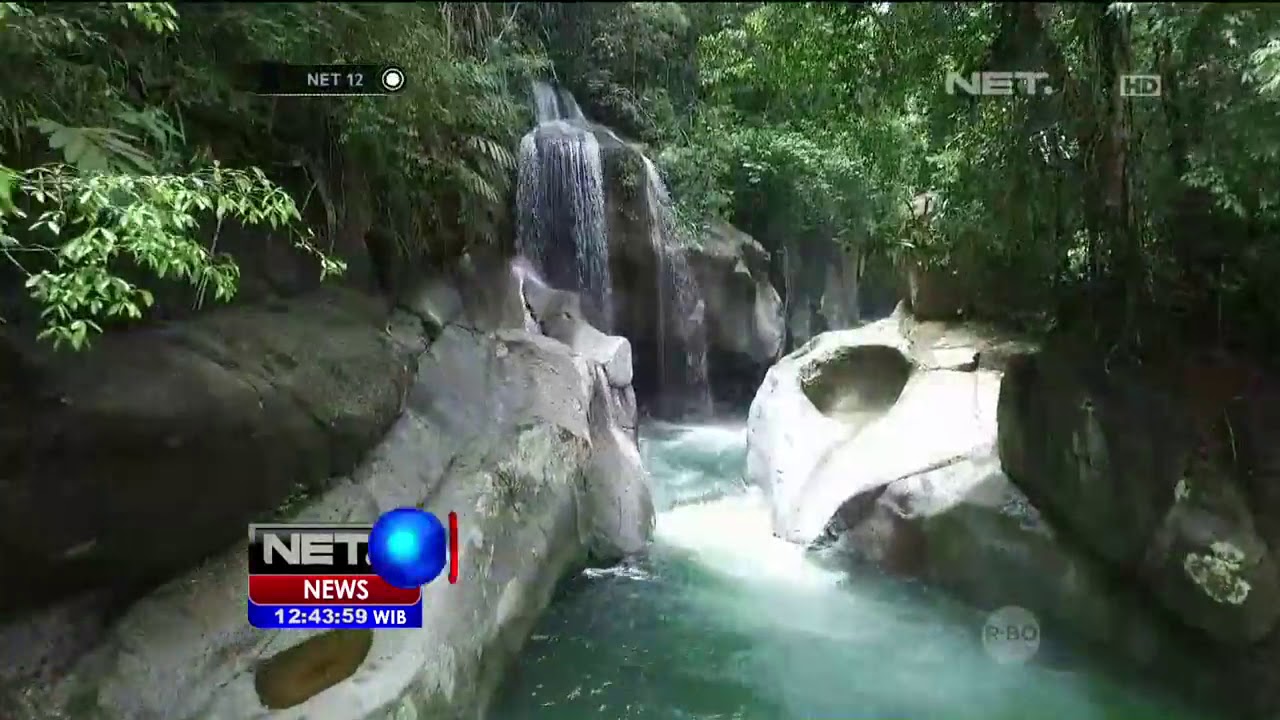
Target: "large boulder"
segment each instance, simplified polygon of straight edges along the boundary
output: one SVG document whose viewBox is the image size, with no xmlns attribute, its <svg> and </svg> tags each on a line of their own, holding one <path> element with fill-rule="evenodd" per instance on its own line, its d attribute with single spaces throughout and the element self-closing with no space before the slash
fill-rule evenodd
<svg viewBox="0 0 1280 720">
<path fill-rule="evenodd" d="M 892 306 L 877 314 L 876 309 L 884 304 L 874 297 L 874 281 L 870 286 L 865 282 L 868 269 L 867 259 L 859 250 L 832 239 L 802 243 L 798 239 L 788 238 L 780 243 L 781 247 L 774 251 L 776 273 L 782 278 L 787 310 L 786 327 L 791 349 L 824 332 L 856 327 L 865 319 L 883 317 Z"/>
<path fill-rule="evenodd" d="M 594 519 L 592 554 L 605 560 L 637 552 L 644 547 L 654 521 L 654 509 L 648 492 L 638 492 L 634 483 L 614 483 L 613 478 L 643 477 L 644 473 L 636 443 L 638 424 L 635 396 L 631 383 L 633 375 L 630 344 L 627 339 L 602 333 L 586 321 L 577 294 L 529 284 L 525 291 L 532 319 L 545 335 L 563 343 L 592 365 L 592 391 L 588 415 L 592 426 L 593 452 L 588 473 L 594 491 L 587 496 L 587 515 Z"/>
<path fill-rule="evenodd" d="M 1241 645 L 1258 641 L 1272 632 L 1280 616 L 1280 584 L 1274 552 L 1256 523 L 1246 476 L 1240 474 L 1239 447 L 1228 415 L 1216 413 L 1197 419 L 1186 406 L 1119 369 L 1108 372 L 1065 353 L 1046 352 L 1017 358 L 1006 376 L 999 402 L 999 453 L 1006 472 L 1074 540 L 1120 571 L 1140 578 L 1163 604 L 1190 625 L 1225 643 Z"/>
<path fill-rule="evenodd" d="M 955 320 L 967 310 L 968 298 L 964 283 L 957 271 L 947 268 L 933 267 L 917 263 L 909 266 L 906 271 L 907 302 L 914 316 L 926 320 Z"/>
<path fill-rule="evenodd" d="M 622 139 L 606 127 L 594 126 L 600 147 L 603 171 L 610 274 L 613 282 L 613 331 L 631 340 L 635 362 L 635 388 L 650 413 L 666 415 L 704 414 L 710 410 L 707 367 L 709 310 L 702 288 L 689 264 L 688 247 L 677 226 L 670 201 L 656 166 L 647 158 L 642 147 Z"/>
<path fill-rule="evenodd" d="M 747 477 L 769 495 L 775 533 L 791 541 L 809 543 L 820 536 L 829 519 L 846 500 L 888 482 L 927 470 L 974 452 L 994 438 L 994 407 L 983 406 L 984 399 L 995 395 L 981 391 L 998 386 L 998 375 L 989 371 L 967 372 L 976 366 L 978 347 L 951 348 L 927 358 L 912 351 L 909 339 L 901 331 L 901 317 L 895 316 L 855 329 L 823 333 L 770 368 L 749 412 Z"/>
<path fill-rule="evenodd" d="M 776 533 L 784 539 L 831 551 L 839 558 L 874 565 L 896 576 L 929 583 L 974 606 L 990 610 L 1011 606 L 1026 608 L 1039 619 L 1043 632 L 1056 643 L 1102 646 L 1149 665 L 1164 662 L 1180 645 L 1131 589 L 1115 583 L 1107 567 L 1054 529 L 1023 492 L 1004 475 L 997 454 L 996 412 L 1001 382 L 999 352 L 1013 341 L 970 327 L 938 327 L 898 314 L 857 329 L 823 333 L 770 369 L 748 419 L 747 477 L 767 492 Z"/>
<path fill-rule="evenodd" d="M 781 354 L 786 336 L 786 328 L 781 299 L 769 278 L 770 255 L 754 238 L 725 223 L 717 222 L 711 225 L 699 244 L 691 249 L 689 260 L 706 304 L 709 373 L 719 396 L 746 405 L 766 370 Z"/>
<path fill-rule="evenodd" d="M 1039 619 L 1041 632 L 1055 644 L 1094 646 L 1145 665 L 1155 665 L 1180 648 L 1174 637 L 1131 589 L 1116 584 L 1101 564 L 1055 532 L 1020 490 L 1002 472 L 993 445 L 927 471 L 881 484 L 847 500 L 831 519 L 820 543 L 859 563 L 870 563 L 900 578 L 923 581 L 977 607 L 991 610 L 1012 606 L 1028 609 Z"/>
<path fill-rule="evenodd" d="M 0 617 L 72 592 L 98 587 L 122 588 L 180 570 L 242 536 L 246 522 L 269 513 L 293 495 L 324 489 L 331 478 L 351 471 L 394 421 L 412 377 L 412 349 L 394 342 L 385 330 L 385 306 L 362 295 L 337 289 L 264 306 L 226 307 L 185 322 L 102 337 L 86 352 L 59 352 L 21 339 L 16 333 L 0 337 L 0 407 L 9 420 L 0 427 L 0 605 Z"/>
<path fill-rule="evenodd" d="M 962 274 L 952 267 L 917 259 L 907 259 L 899 265 L 903 276 L 902 283 L 906 302 L 915 317 L 924 320 L 954 320 L 966 311 L 970 302 L 969 292 Z M 930 231 L 930 226 L 942 205 L 942 198 L 936 192 L 926 192 L 915 196 L 910 203 L 909 222 L 905 229 L 910 239 L 919 235 L 927 235 Z"/>
<path fill-rule="evenodd" d="M 602 401 L 602 384 L 609 383 L 604 367 L 552 338 L 515 328 L 489 330 L 448 322 L 420 359 L 403 413 L 364 462 L 296 512 L 296 520 L 368 522 L 394 507 L 421 506 L 438 513 L 457 511 L 462 534 L 458 584 L 433 583 L 424 589 L 425 625 L 421 631 L 378 631 L 336 636 L 297 631 L 264 633 L 245 625 L 246 554 L 240 544 L 140 601 L 119 620 L 98 647 L 76 660 L 66 674 L 26 686 L 0 714 L 20 720 L 71 717 L 165 720 L 180 718 L 324 718 L 332 720 L 475 717 L 481 715 L 507 661 L 516 652 L 562 576 L 590 559 L 609 560 L 642 547 L 652 527 L 648 488 L 633 445 Z M 399 312 L 390 333 L 407 347 L 421 346 L 423 318 Z M 0 632 L 4 666 L 22 661 L 23 650 L 4 643 L 13 633 Z M 431 318 L 449 314 L 436 308 Z"/>
<path fill-rule="evenodd" d="M 780 297 L 769 280 L 769 254 L 754 238 L 726 223 L 714 222 L 697 246 L 690 251 L 690 263 L 702 288 L 707 305 L 708 332 L 711 348 L 743 356 L 751 361 L 765 365 L 770 364 L 782 353 L 785 331 Z"/>
</svg>

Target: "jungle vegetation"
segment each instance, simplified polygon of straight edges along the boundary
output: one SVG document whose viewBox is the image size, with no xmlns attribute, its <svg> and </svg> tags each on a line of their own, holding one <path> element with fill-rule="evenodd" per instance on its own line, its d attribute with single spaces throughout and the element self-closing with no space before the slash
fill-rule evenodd
<svg viewBox="0 0 1280 720">
<path fill-rule="evenodd" d="M 508 241 L 516 143 L 532 122 L 527 95 L 530 80 L 551 77 L 572 88 L 589 115 L 652 148 L 690 226 L 721 216 L 772 246 L 840 243 L 894 264 L 954 274 L 970 289 L 971 313 L 1041 331 L 1079 324 L 1109 344 L 1143 356 L 1189 342 L 1271 357 L 1280 338 L 1280 242 L 1280 5 L 1198 3 L 656 3 L 320 4 L 0 3 L 0 58 L 11 71 L 0 76 L 0 231 L 6 281 L 19 282 L 40 314 L 44 337 L 79 348 L 113 319 L 144 317 L 151 294 L 122 264 L 186 282 L 218 301 L 235 294 L 237 266 L 197 231 L 212 218 L 269 226 L 318 257 L 326 275 L 343 269 L 327 252 L 324 224 L 302 222 L 305 205 L 338 203 L 323 162 L 336 153 L 359 158 L 372 189 L 379 231 L 395 239 L 400 261 Z M 413 80 L 398 97 L 312 100 L 255 97 L 236 86 L 236 61 L 249 58 L 297 62 L 355 62 L 394 58 Z M 946 74 L 1000 70 L 1046 71 L 1054 91 L 991 97 L 947 93 Z M 1124 98 L 1120 89 L 1127 74 L 1160 75 L 1161 95 Z M 911 211 L 912 200 L 928 192 L 935 200 L 925 218 Z"/>
</svg>

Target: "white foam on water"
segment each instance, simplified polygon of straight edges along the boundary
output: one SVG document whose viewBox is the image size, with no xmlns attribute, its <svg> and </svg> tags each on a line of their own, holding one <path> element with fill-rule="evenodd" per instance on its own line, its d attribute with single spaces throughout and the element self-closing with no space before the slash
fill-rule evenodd
<svg viewBox="0 0 1280 720">
<path fill-rule="evenodd" d="M 695 448 L 704 453 L 719 454 L 726 452 L 743 451 L 746 443 L 746 426 L 740 422 L 728 422 L 697 424 L 681 424 L 655 421 L 648 424 L 648 431 L 646 441 L 671 446 Z"/>
<path fill-rule="evenodd" d="M 841 575 L 822 568 L 806 557 L 805 548 L 773 536 L 768 508 L 759 490 L 752 488 L 741 494 L 674 508 L 658 515 L 655 531 L 655 545 L 687 551 L 700 565 L 712 570 L 753 582 L 829 589 L 840 581 Z"/>
<path fill-rule="evenodd" d="M 869 571 L 834 572 L 823 567 L 800 546 L 775 538 L 766 497 L 742 479 L 746 435 L 741 425 L 647 425 L 640 444 L 657 491 L 669 501 L 657 518 L 651 553 L 619 566 L 585 571 L 591 581 L 553 613 L 524 661 L 524 681 L 496 717 L 526 720 L 593 720 L 600 717 L 689 718 L 945 717 L 960 720 L 1018 720 L 1033 716 L 1096 720 L 1119 717 L 1190 718 L 1146 701 L 1094 672 L 1059 673 L 1035 664 L 1003 665 L 995 662 L 980 642 L 984 614 Z"/>
<path fill-rule="evenodd" d="M 638 581 L 646 581 L 652 578 L 651 573 L 645 569 L 634 565 L 621 564 L 603 568 L 589 568 L 583 571 L 584 576 L 591 579 L 606 578 L 621 578 Z"/>
<path fill-rule="evenodd" d="M 685 552 L 700 566 L 717 573 L 759 584 L 829 588 L 839 583 L 843 575 L 820 567 L 807 557 L 805 548 L 774 536 L 767 502 L 759 489 L 742 485 L 709 500 L 681 504 L 658 514 L 654 535 L 655 550 L 672 549 Z M 666 425 L 657 429 L 670 434 L 661 442 L 667 451 L 694 450 L 706 457 L 718 457 L 733 453 L 741 454 L 746 441 L 745 427 L 740 424 Z M 681 485 L 694 487 L 715 482 L 714 478 L 699 478 L 697 469 L 682 468 Z"/>
</svg>

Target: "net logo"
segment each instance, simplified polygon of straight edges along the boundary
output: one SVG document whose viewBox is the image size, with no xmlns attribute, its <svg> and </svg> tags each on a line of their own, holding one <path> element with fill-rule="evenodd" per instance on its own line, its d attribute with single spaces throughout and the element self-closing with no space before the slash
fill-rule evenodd
<svg viewBox="0 0 1280 720">
<path fill-rule="evenodd" d="M 416 508 L 402 508 L 384 514 L 372 525 L 334 524 L 250 524 L 248 554 L 248 618 L 252 626 L 263 629 L 297 628 L 302 629 L 411 628 L 422 627 L 422 587 L 448 571 L 447 578 L 452 585 L 458 581 L 458 520 L 456 512 L 447 513 L 447 527 L 436 516 Z"/>
<path fill-rule="evenodd" d="M 985 71 L 970 74 L 966 76 L 955 72 L 947 72 L 945 79 L 945 90 L 950 95 L 962 94 L 972 96 L 1011 96 L 1016 94 L 1033 95 L 1052 95 L 1056 90 L 1048 83 L 1049 73 L 1041 71 Z"/>
</svg>

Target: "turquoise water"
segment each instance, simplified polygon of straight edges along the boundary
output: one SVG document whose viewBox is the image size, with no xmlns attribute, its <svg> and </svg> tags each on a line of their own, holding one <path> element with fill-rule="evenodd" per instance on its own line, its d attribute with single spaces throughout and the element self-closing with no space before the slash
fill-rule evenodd
<svg viewBox="0 0 1280 720">
<path fill-rule="evenodd" d="M 650 427 L 640 443 L 661 510 L 650 555 L 627 566 L 586 572 L 569 583 L 537 628 L 498 696 L 490 716 L 499 720 L 547 719 L 762 720 L 877 718 L 971 720 L 1179 720 L 1203 717 L 1043 645 L 1029 663 L 1000 665 L 984 648 L 979 635 L 986 615 L 913 585 L 887 579 L 871 570 L 856 575 L 828 570 L 799 548 L 772 537 L 763 498 L 743 484 L 744 436 L 740 425 Z"/>
</svg>

